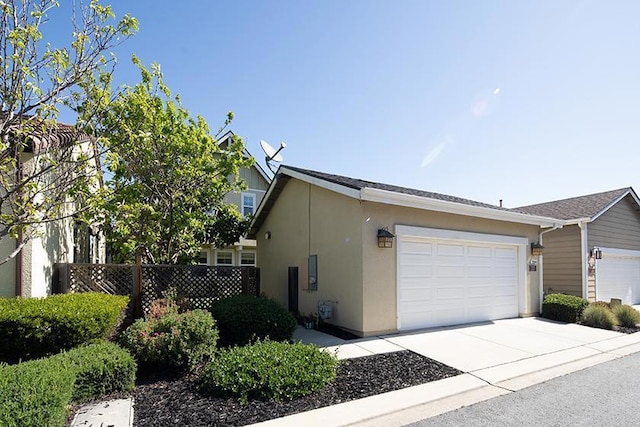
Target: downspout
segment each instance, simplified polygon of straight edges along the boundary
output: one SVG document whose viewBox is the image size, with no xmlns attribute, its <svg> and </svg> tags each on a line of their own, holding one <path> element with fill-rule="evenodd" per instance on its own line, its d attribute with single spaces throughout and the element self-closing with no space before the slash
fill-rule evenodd
<svg viewBox="0 0 640 427">
<path fill-rule="evenodd" d="M 542 313 L 542 306 L 544 295 L 543 263 L 543 259 L 544 255 L 539 256 L 539 312 Z M 542 246 L 543 242 L 543 235 L 549 232 L 559 229 L 563 228 L 564 224 L 556 224 L 551 228 L 546 230 L 540 231 L 538 241 Z"/>
<path fill-rule="evenodd" d="M 581 269 L 582 291 L 582 297 L 588 300 L 588 292 L 587 269 L 587 221 L 582 221 L 577 223 L 581 231 Z"/>
</svg>

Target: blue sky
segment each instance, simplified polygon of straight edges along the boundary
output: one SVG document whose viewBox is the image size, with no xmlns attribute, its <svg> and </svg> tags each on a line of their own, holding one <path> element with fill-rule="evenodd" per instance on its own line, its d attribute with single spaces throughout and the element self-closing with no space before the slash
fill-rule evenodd
<svg viewBox="0 0 640 427">
<path fill-rule="evenodd" d="M 120 64 L 115 76 L 118 82 L 134 84 L 139 78 L 129 59 L 134 52 L 147 64 L 160 63 L 167 83 L 193 114 L 200 114 L 217 130 L 229 109 L 237 115 L 231 130 L 243 137 L 250 152 L 264 165 L 259 143 L 262 138 L 275 146 L 286 140 L 285 164 L 458 196 L 511 207 L 630 186 L 640 191 L 638 164 L 640 157 L 640 1 L 446 1 L 298 0 L 180 1 L 112 1 L 116 14 L 130 13 L 140 19 L 140 32 L 116 50 Z"/>
</svg>

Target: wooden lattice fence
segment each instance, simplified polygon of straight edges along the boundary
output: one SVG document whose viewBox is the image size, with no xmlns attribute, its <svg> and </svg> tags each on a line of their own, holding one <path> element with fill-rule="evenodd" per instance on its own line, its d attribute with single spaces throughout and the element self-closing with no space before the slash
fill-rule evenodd
<svg viewBox="0 0 640 427">
<path fill-rule="evenodd" d="M 60 293 L 75 292 L 102 292 L 121 295 L 129 295 L 131 300 L 131 309 L 135 317 L 139 317 L 148 311 L 153 300 L 163 297 L 166 291 L 170 290 L 188 299 L 190 307 L 208 309 L 217 300 L 230 296 L 243 294 L 260 295 L 260 280 L 259 269 L 252 267 L 234 267 L 155 265 L 143 265 L 139 267 L 135 265 L 105 264 L 57 264 L 58 286 L 56 291 Z"/>
</svg>

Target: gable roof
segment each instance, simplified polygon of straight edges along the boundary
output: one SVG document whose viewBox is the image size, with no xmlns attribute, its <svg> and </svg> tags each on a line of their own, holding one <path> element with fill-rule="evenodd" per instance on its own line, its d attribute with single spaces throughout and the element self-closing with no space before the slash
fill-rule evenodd
<svg viewBox="0 0 640 427">
<path fill-rule="evenodd" d="M 267 183 L 271 183 L 271 179 L 263 168 L 259 164 L 256 160 L 253 165 L 253 166 L 265 180 Z M 236 135 L 230 130 L 223 135 L 218 139 L 218 145 L 221 145 L 225 143 L 228 145 L 229 144 L 228 140 Z M 244 146 L 243 151 L 243 156 L 246 158 L 254 158 L 248 150 Z"/>
<path fill-rule="evenodd" d="M 533 215 L 548 216 L 568 221 L 575 220 L 582 220 L 593 221 L 603 213 L 627 195 L 631 194 L 640 206 L 638 198 L 631 187 L 624 188 L 598 193 L 532 205 L 515 208 L 511 210 Z"/>
<path fill-rule="evenodd" d="M 272 182 L 266 194 L 257 210 L 248 234 L 249 239 L 254 237 L 280 194 L 290 179 L 297 179 L 344 195 L 359 200 L 449 213 L 503 221 L 536 225 L 543 227 L 552 227 L 561 222 L 553 218 L 538 216 L 515 211 L 497 206 L 458 197 L 409 188 L 375 182 L 300 168 L 282 165 L 278 169 Z"/>
</svg>

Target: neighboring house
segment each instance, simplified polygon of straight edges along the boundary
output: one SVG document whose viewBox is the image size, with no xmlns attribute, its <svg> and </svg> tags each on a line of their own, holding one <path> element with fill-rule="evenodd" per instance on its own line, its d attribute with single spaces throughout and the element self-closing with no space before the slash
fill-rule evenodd
<svg viewBox="0 0 640 427">
<path fill-rule="evenodd" d="M 104 262 L 105 252 L 105 240 L 95 228 L 82 225 L 75 221 L 70 212 L 68 217 L 42 225 L 39 235 L 27 242 L 17 256 L 0 266 L 0 297 L 20 296 L 25 297 L 41 297 L 52 293 L 54 263 L 83 262 Z M 52 145 L 67 144 L 74 144 L 78 150 L 85 150 L 92 154 L 94 146 L 88 136 L 82 135 L 79 140 L 74 126 L 58 124 L 49 139 L 42 137 L 31 137 L 24 151 L 20 153 L 20 164 L 23 169 L 31 168 L 33 163 L 48 155 L 49 150 L 53 150 Z M 18 241 L 9 237 L 0 238 L 0 258 L 4 259 L 17 248 Z M 99 164 L 94 161 L 95 173 L 100 175 Z M 55 172 L 46 179 L 55 182 L 56 178 Z"/>
<path fill-rule="evenodd" d="M 564 227 L 543 235 L 544 255 L 543 271 L 545 292 L 556 292 L 572 294 L 586 298 L 592 301 L 599 300 L 608 301 L 612 298 L 619 298 L 628 304 L 640 304 L 640 201 L 632 188 L 623 188 L 611 191 L 517 208 L 515 210 L 533 215 L 550 216 L 564 220 Z"/>
<path fill-rule="evenodd" d="M 317 312 L 324 302 L 333 310 L 329 322 L 363 336 L 396 331 L 538 314 L 541 289 L 537 256 L 531 256 L 531 243 L 538 243 L 541 231 L 558 226 L 563 222 L 544 216 L 531 215 L 460 198 L 286 166 L 281 166 L 256 214 L 249 233 L 258 243 L 258 265 L 261 269 L 261 290 L 285 306 L 297 307 L 301 313 Z M 291 301 L 288 286 L 289 267 L 298 267 L 299 288 L 297 301 Z M 378 234 L 384 229 L 393 234 L 392 248 L 379 247 Z"/>
<path fill-rule="evenodd" d="M 238 192 L 231 192 L 225 196 L 225 202 L 235 205 L 243 215 L 254 215 L 269 186 L 270 178 L 256 161 L 251 168 L 241 168 L 240 175 L 247 185 L 246 191 Z M 218 248 L 208 245 L 202 247 L 199 260 L 199 264 L 218 266 L 257 266 L 256 240 L 242 238 L 232 246 L 222 248 Z M 219 139 L 219 145 L 223 147 L 228 146 L 232 141 L 233 133 L 229 131 Z M 246 158 L 253 156 L 245 149 L 243 153 Z"/>
</svg>

